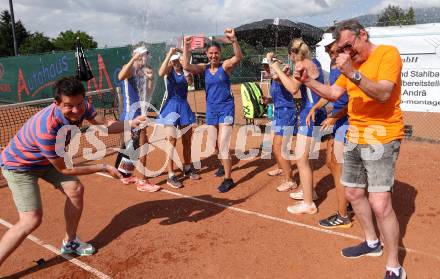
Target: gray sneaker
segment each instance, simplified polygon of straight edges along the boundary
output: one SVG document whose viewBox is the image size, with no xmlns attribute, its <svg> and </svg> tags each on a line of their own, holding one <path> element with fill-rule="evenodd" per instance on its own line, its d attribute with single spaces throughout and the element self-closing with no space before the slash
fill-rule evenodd
<svg viewBox="0 0 440 279">
<path fill-rule="evenodd" d="M 184 169 L 184 176 L 187 177 L 188 177 L 192 180 L 196 180 L 200 179 L 200 175 L 198 174 L 197 173 L 194 167 L 191 164 L 190 170 L 189 168 L 186 172 Z"/>
<path fill-rule="evenodd" d="M 174 174 L 173 176 L 168 178 L 167 180 L 167 184 L 174 188 L 179 189 L 177 188 L 182 188 L 183 186 L 183 184 L 179 181 L 178 180 L 176 176 Z"/>
<path fill-rule="evenodd" d="M 95 249 L 91 244 L 83 242 L 77 237 L 74 240 L 67 242 L 63 240 L 61 249 L 60 249 L 62 254 L 76 254 L 80 256 L 89 256 L 94 254 L 95 253 Z"/>
<path fill-rule="evenodd" d="M 352 227 L 352 223 L 350 219 L 350 217 L 343 217 L 337 213 L 333 215 L 319 221 L 319 225 L 326 228 L 347 228 L 347 229 Z"/>
</svg>

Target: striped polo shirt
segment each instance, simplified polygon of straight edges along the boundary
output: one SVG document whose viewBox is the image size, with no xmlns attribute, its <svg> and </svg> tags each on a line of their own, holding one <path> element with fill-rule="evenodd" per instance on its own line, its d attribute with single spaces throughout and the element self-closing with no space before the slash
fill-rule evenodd
<svg viewBox="0 0 440 279">
<path fill-rule="evenodd" d="M 0 166 L 5 169 L 26 171 L 31 170 L 40 170 L 48 168 L 50 165 L 49 159 L 53 159 L 58 158 L 55 147 L 57 138 L 58 131 L 65 125 L 75 125 L 79 127 L 84 119 L 93 119 L 97 113 L 92 105 L 85 101 L 84 103 L 86 107 L 85 113 L 79 121 L 71 122 L 66 119 L 55 102 L 40 111 L 33 116 L 24 124 L 2 152 L 0 158 Z M 66 146 L 70 140 L 70 133 L 67 133 L 66 140 Z M 60 147 L 64 150 L 65 146 Z M 60 137 L 64 133 L 60 133 Z"/>
</svg>

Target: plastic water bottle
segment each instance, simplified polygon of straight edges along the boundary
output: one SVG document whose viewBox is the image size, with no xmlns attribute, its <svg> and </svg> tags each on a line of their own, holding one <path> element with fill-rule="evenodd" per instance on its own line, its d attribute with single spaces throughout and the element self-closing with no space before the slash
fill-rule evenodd
<svg viewBox="0 0 440 279">
<path fill-rule="evenodd" d="M 268 110 L 267 114 L 269 119 L 273 119 L 273 103 L 269 103 L 271 104 L 268 104 Z"/>
</svg>

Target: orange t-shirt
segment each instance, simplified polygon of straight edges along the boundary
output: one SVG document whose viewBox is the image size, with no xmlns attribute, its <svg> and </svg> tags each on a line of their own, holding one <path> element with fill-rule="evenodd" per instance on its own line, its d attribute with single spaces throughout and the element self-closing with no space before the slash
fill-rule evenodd
<svg viewBox="0 0 440 279">
<path fill-rule="evenodd" d="M 357 85 L 352 82 L 346 76 L 341 75 L 336 82 L 337 85 L 345 89 L 349 94 L 348 113 L 350 126 L 347 138 L 351 142 L 362 144 L 370 144 L 387 143 L 396 139 L 400 139 L 404 137 L 403 126 L 403 119 L 400 107 L 401 97 L 401 77 L 402 63 L 400 55 L 397 49 L 393 46 L 379 45 L 373 51 L 365 62 L 358 69 L 363 76 L 374 82 L 385 80 L 393 82 L 395 85 L 389 99 L 383 104 L 366 95 Z"/>
</svg>

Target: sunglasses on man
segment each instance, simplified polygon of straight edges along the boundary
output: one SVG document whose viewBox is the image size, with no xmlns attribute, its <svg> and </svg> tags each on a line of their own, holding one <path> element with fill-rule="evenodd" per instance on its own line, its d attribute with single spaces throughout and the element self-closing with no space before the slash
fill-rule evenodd
<svg viewBox="0 0 440 279">
<path fill-rule="evenodd" d="M 353 40 L 352 41 L 352 42 L 347 43 L 343 46 L 338 48 L 337 52 L 340 53 L 346 52 L 350 52 L 353 51 L 354 47 L 355 43 L 356 45 L 356 41 L 358 38 L 358 36 L 355 36 Z"/>
</svg>

